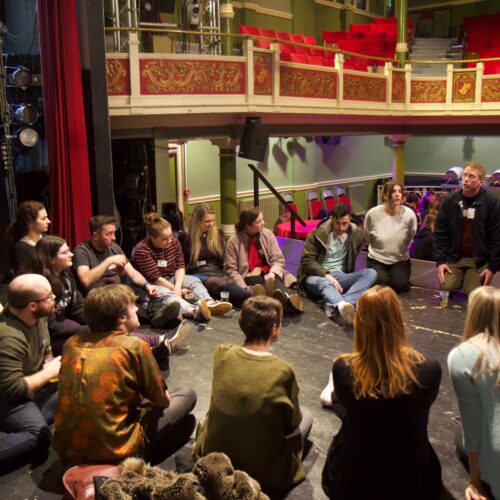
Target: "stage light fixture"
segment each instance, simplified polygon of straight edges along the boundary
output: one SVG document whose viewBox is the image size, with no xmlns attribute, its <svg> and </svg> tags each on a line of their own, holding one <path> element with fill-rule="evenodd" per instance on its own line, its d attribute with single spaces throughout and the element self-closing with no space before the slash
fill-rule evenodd
<svg viewBox="0 0 500 500">
<path fill-rule="evenodd" d="M 23 146 L 28 147 L 32 147 L 37 144 L 39 140 L 39 136 L 36 130 L 29 127 L 22 129 L 16 133 L 16 137 Z"/>
<path fill-rule="evenodd" d="M 18 66 L 8 77 L 8 84 L 15 86 L 24 90 L 31 86 L 33 81 L 33 77 L 31 71 L 27 68 L 22 66 Z"/>
<path fill-rule="evenodd" d="M 16 121 L 28 125 L 33 125 L 37 120 L 39 116 L 38 112 L 33 105 L 29 104 L 20 104 L 14 112 L 13 116 Z"/>
<path fill-rule="evenodd" d="M 182 13 L 182 22 L 185 29 L 198 29 L 201 22 L 201 11 L 200 0 L 185 0 L 184 7 Z"/>
</svg>

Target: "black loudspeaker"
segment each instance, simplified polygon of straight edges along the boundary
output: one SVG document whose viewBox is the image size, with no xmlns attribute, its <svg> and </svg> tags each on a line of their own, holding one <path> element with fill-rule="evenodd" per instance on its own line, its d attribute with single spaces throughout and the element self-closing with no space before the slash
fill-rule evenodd
<svg viewBox="0 0 500 500">
<path fill-rule="evenodd" d="M 268 144 L 269 132 L 269 127 L 264 125 L 260 121 L 260 117 L 247 117 L 246 120 L 243 131 L 239 153 L 239 157 L 249 159 L 260 162 L 264 160 L 266 153 Z"/>
</svg>

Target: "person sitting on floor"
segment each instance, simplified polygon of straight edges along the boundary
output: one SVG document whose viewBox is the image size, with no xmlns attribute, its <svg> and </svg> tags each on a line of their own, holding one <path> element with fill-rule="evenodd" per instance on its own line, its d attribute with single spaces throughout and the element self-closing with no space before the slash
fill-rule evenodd
<svg viewBox="0 0 500 500">
<path fill-rule="evenodd" d="M 242 211 L 238 221 L 235 226 L 237 232 L 229 240 L 226 247 L 225 262 L 225 268 L 231 280 L 242 288 L 250 290 L 254 295 L 267 294 L 280 301 L 285 309 L 297 312 L 304 312 L 304 307 L 297 293 L 290 294 L 287 287 L 296 283 L 296 278 L 284 269 L 285 259 L 274 234 L 266 228 L 263 214 L 257 206 L 251 209 Z"/>
<path fill-rule="evenodd" d="M 470 479 L 464 496 L 471 500 L 485 500 L 489 498 L 483 488 L 483 481 L 488 485 L 496 499 L 500 499 L 500 314 L 500 290 L 490 286 L 476 288 L 470 295 L 463 336 L 460 345 L 452 350 L 447 358 L 454 389 L 457 396 L 463 430 L 463 436 L 460 428 L 456 436 L 456 444 L 462 456 L 466 456 L 468 462 Z"/>
<path fill-rule="evenodd" d="M 196 424 L 194 416 L 190 414 L 196 403 L 196 394 L 191 388 L 179 388 L 170 392 L 166 390 L 166 384 L 149 347 L 144 341 L 128 334 L 140 326 L 137 316 L 136 297 L 131 288 L 124 285 L 108 285 L 91 290 L 84 301 L 84 311 L 90 331 L 80 333 L 70 338 L 64 346 L 59 377 L 59 403 L 56 415 L 53 445 L 64 466 L 91 464 L 117 463 L 130 456 L 142 456 L 148 461 L 154 463 L 160 462 L 188 440 Z M 146 413 L 142 417 L 141 406 Z"/>
<path fill-rule="evenodd" d="M 352 223 L 349 208 L 344 204 L 338 204 L 332 209 L 331 217 L 318 225 L 307 237 L 302 254 L 298 275 L 299 290 L 303 288 L 312 299 L 323 299 L 326 316 L 332 319 L 338 313 L 348 324 L 352 324 L 354 316 L 354 308 L 359 297 L 362 293 L 373 285 L 377 278 L 377 272 L 372 269 L 365 269 L 355 272 L 355 261 L 364 244 L 364 235 L 362 229 Z"/>
<path fill-rule="evenodd" d="M 212 314 L 225 314 L 233 308 L 229 302 L 213 300 L 199 278 L 191 275 L 186 275 L 185 264 L 182 248 L 179 241 L 173 236 L 172 228 L 169 222 L 155 213 L 145 215 L 144 222 L 146 229 L 147 237 L 139 242 L 132 251 L 133 262 L 146 278 L 156 286 L 166 302 L 179 304 L 181 316 L 193 318 L 198 321 L 209 321 Z M 195 305 L 187 300 L 194 301 Z"/>
<path fill-rule="evenodd" d="M 51 222 L 48 217 L 47 212 L 43 204 L 37 201 L 28 200 L 21 203 L 17 209 L 15 222 L 10 225 L 7 229 L 7 239 L 9 246 L 10 261 L 12 277 L 19 274 L 20 269 L 28 260 L 34 256 L 36 244 L 48 230 Z"/>
<path fill-rule="evenodd" d="M 49 382 L 59 374 L 60 357 L 53 358 L 46 317 L 53 312 L 55 296 L 46 278 L 33 274 L 25 274 L 13 279 L 8 288 L 8 304 L 0 316 L 0 431 L 6 434 L 0 438 L 0 471 L 6 472 L 30 462 L 43 461 L 47 456 L 51 441 L 51 432 L 49 426 L 52 422 L 57 401 L 57 384 Z"/>
<path fill-rule="evenodd" d="M 323 490 L 328 497 L 338 500 L 364 499 L 377 500 L 438 500 L 441 492 L 441 469 L 439 460 L 428 439 L 427 426 L 430 408 L 439 391 L 441 368 L 437 361 L 428 361 L 407 343 L 401 304 L 393 289 L 383 286 L 375 286 L 362 294 L 357 305 L 354 323 L 354 352 L 339 355 L 334 361 L 332 370 L 334 386 L 334 410 L 342 420 L 342 426 L 330 445 L 322 474 Z"/>
<path fill-rule="evenodd" d="M 31 267 L 25 266 L 27 270 L 43 275 L 47 278 L 56 296 L 55 301 L 55 309 L 48 319 L 48 324 L 52 349 L 55 355 L 61 354 L 64 343 L 69 337 L 87 328 L 83 308 L 83 297 L 77 287 L 75 279 L 71 269 L 73 262 L 73 255 L 64 239 L 56 236 L 47 236 L 37 243 L 35 251 L 35 258 L 32 262 Z M 186 337 L 189 331 L 189 325 L 185 322 L 178 327 L 172 339 L 168 339 L 166 335 L 145 335 L 138 333 L 132 333 L 148 343 L 152 349 L 157 361 L 164 361 L 175 347 Z"/>
<path fill-rule="evenodd" d="M 282 306 L 277 300 L 264 296 L 250 297 L 243 303 L 239 318 L 239 325 L 245 335 L 243 346 L 231 345 L 218 345 L 214 355 L 212 390 L 209 411 L 198 433 L 192 455 L 195 460 L 214 451 L 226 453 L 235 467 L 247 472 L 260 483 L 264 491 L 283 491 L 291 488 L 305 478 L 301 457 L 303 444 L 312 426 L 313 420 L 311 412 L 306 408 L 300 407 L 298 397 L 299 390 L 293 368 L 288 362 L 270 353 L 270 346 L 279 339 L 282 321 Z"/>
<path fill-rule="evenodd" d="M 185 260 L 188 265 L 188 273 L 198 277 L 213 298 L 220 299 L 220 292 L 229 292 L 229 300 L 234 306 L 239 306 L 253 294 L 247 289 L 241 287 L 230 280 L 224 270 L 224 257 L 225 243 L 223 231 L 216 227 L 214 210 L 209 204 L 200 204 L 193 209 L 184 251 Z"/>
<path fill-rule="evenodd" d="M 103 215 L 99 215 L 91 218 L 89 222 L 91 236 L 89 240 L 82 243 L 74 249 L 74 268 L 80 287 L 85 296 L 91 289 L 108 284 L 120 284 L 123 278 L 129 280 L 134 285 L 148 294 L 149 299 L 147 309 L 152 328 L 159 328 L 169 325 L 179 317 L 180 304 L 170 301 L 168 297 L 161 296 L 156 287 L 150 284 L 142 274 L 133 267 L 126 257 L 122 249 L 115 243 L 116 221 L 114 217 Z"/>
<path fill-rule="evenodd" d="M 433 248 L 433 239 L 436 216 L 434 213 L 428 213 L 424 220 L 422 227 L 417 233 L 410 247 L 410 257 L 417 259 L 430 261 L 434 261 Z"/>
</svg>

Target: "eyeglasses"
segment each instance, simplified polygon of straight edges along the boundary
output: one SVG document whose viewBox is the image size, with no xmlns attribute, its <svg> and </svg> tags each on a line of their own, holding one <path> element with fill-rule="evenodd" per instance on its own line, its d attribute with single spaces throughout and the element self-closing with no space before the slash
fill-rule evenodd
<svg viewBox="0 0 500 500">
<path fill-rule="evenodd" d="M 40 302 L 50 300 L 52 300 L 56 298 L 55 293 L 54 295 L 51 291 L 50 294 L 46 297 L 39 299 L 31 300 L 31 302 Z"/>
<path fill-rule="evenodd" d="M 72 252 L 70 250 L 69 248 L 63 251 L 58 252 L 57 255 L 67 255 Z"/>
</svg>

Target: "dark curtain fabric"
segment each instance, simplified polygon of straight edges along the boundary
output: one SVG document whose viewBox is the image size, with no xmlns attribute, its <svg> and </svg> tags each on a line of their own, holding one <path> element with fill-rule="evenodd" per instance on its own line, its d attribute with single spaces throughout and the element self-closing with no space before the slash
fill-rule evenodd
<svg viewBox="0 0 500 500">
<path fill-rule="evenodd" d="M 65 238 L 71 248 L 88 237 L 88 221 L 92 214 L 86 127 L 84 111 L 76 4 L 76 0 L 37 0 L 39 19 L 40 42 L 45 122 L 49 163 L 49 172 L 51 191 L 51 214 L 52 226 L 51 233 Z"/>
</svg>

